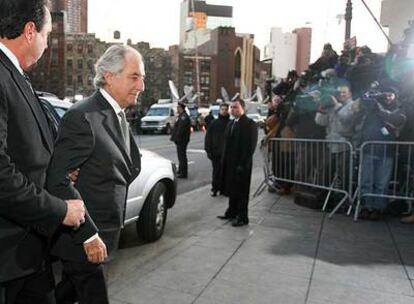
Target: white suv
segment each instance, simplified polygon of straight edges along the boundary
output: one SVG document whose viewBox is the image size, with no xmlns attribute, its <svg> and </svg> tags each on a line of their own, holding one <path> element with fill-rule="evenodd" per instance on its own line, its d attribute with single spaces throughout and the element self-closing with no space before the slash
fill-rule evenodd
<svg viewBox="0 0 414 304">
<path fill-rule="evenodd" d="M 133 223 L 136 223 L 137 231 L 140 237 L 144 240 L 150 242 L 156 241 L 162 236 L 167 218 L 167 210 L 173 207 L 176 199 L 176 168 L 174 163 L 152 152 L 140 148 L 142 157 L 141 160 L 141 171 L 138 177 L 129 185 L 125 221 L 125 225 Z M 67 110 L 73 104 L 61 100 L 51 94 L 38 92 L 38 95 L 46 114 L 53 123 L 56 130 L 61 118 Z"/>
</svg>

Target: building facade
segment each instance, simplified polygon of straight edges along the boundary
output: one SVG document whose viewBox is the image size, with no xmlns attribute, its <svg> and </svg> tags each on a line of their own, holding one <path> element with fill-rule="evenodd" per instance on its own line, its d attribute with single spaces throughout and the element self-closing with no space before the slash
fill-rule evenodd
<svg viewBox="0 0 414 304">
<path fill-rule="evenodd" d="M 233 10 L 232 6 L 218 5 L 212 5 L 203 0 L 183 0 L 180 7 L 180 49 L 188 49 L 203 44 L 211 38 L 209 36 L 211 31 L 218 27 L 231 27 L 232 25 Z M 192 5 L 194 2 L 194 8 Z"/>
<path fill-rule="evenodd" d="M 65 25 L 65 32 L 86 33 L 88 32 L 88 0 L 51 0 L 51 12 L 63 12 L 66 20 Z"/>
<path fill-rule="evenodd" d="M 265 48 L 265 58 L 272 60 L 272 75 L 278 78 L 285 78 L 289 70 L 296 69 L 297 49 L 297 34 L 293 33 L 283 32 L 281 28 L 276 27 L 271 29 L 270 42 Z"/>
<path fill-rule="evenodd" d="M 404 29 L 408 28 L 408 23 L 410 20 L 414 20 L 414 1 L 410 0 L 382 0 L 381 17 L 381 24 L 389 29 L 389 35 L 392 42 L 396 43 L 400 42 L 403 38 Z"/>
<path fill-rule="evenodd" d="M 219 27 L 211 32 L 211 39 L 198 48 L 200 99 L 199 101 L 201 105 L 208 105 L 217 100 L 224 98 L 221 92 L 224 87 L 231 99 L 236 93 L 240 93 L 242 97 L 247 98 L 251 96 L 257 85 L 264 86 L 264 81 L 267 76 L 267 72 L 262 70 L 264 67 L 260 61 L 260 50 L 254 44 L 254 36 L 250 34 L 236 34 L 234 27 Z M 178 63 L 179 63 L 179 88 L 190 85 L 197 89 L 198 84 L 196 66 L 197 61 L 194 50 L 188 49 L 180 52 Z"/>
<path fill-rule="evenodd" d="M 49 92 L 55 94 L 61 98 L 68 97 L 72 97 L 76 95 L 81 95 L 85 96 L 89 95 L 95 90 L 93 85 L 94 69 L 94 65 L 99 57 L 103 54 L 109 45 L 96 38 L 95 34 L 81 33 L 71 33 L 65 32 L 65 12 L 52 12 L 52 31 L 50 35 L 50 42 L 49 47 L 39 61 L 36 67 L 30 74 L 33 85 L 36 90 Z"/>
<path fill-rule="evenodd" d="M 170 50 L 166 50 L 159 48 L 151 48 L 149 43 L 145 42 L 137 42 L 139 43 L 129 45 L 138 50 L 143 57 L 144 61 L 146 74 L 145 81 L 145 91 L 140 96 L 140 103 L 143 108 L 148 108 L 151 104 L 155 103 L 160 99 L 166 99 L 170 98 L 170 93 L 168 84 L 168 80 L 174 79 L 173 59 L 174 53 L 174 47 L 170 47 Z"/>
<path fill-rule="evenodd" d="M 296 72 L 301 73 L 308 69 L 311 57 L 311 49 L 312 33 L 312 29 L 307 27 L 302 28 L 296 28 L 293 32 L 297 37 L 297 41 L 296 64 Z"/>
</svg>

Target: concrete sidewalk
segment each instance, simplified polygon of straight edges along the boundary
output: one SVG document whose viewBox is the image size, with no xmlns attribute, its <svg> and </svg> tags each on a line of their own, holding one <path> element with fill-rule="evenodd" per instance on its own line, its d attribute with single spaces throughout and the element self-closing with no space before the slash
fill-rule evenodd
<svg viewBox="0 0 414 304">
<path fill-rule="evenodd" d="M 111 303 L 117 304 L 138 303 L 204 304 L 281 303 L 285 304 L 292 303 L 327 304 L 338 303 L 368 304 L 385 303 L 414 303 L 414 226 L 402 226 L 396 218 L 383 222 L 361 221 L 355 224 L 349 216 L 337 215 L 331 220 L 323 213 L 294 205 L 291 197 L 281 197 L 265 192 L 250 202 L 250 225 L 237 228 L 215 218 L 224 212 L 228 201 L 222 197 L 214 199 L 208 196 L 208 186 L 180 196 L 175 207 L 170 212 L 165 234 L 161 240 L 153 244 L 133 244 L 121 249 L 116 260 L 109 265 L 109 284 Z M 255 171 L 252 190 L 258 185 L 261 177 L 260 171 Z"/>
</svg>

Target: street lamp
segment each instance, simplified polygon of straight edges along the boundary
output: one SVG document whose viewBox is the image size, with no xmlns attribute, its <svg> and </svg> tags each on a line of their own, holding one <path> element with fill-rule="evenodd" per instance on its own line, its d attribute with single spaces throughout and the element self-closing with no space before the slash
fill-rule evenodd
<svg viewBox="0 0 414 304">
<path fill-rule="evenodd" d="M 345 35 L 345 41 L 349 39 L 350 39 L 351 33 L 351 29 L 352 11 L 352 0 L 347 0 L 345 15 L 346 26 Z"/>
</svg>

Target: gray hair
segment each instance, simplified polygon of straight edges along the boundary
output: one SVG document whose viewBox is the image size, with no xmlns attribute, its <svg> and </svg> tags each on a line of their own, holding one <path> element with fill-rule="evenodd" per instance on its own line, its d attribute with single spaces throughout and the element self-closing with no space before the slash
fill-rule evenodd
<svg viewBox="0 0 414 304">
<path fill-rule="evenodd" d="M 109 72 L 116 75 L 122 72 L 125 66 L 125 57 L 127 53 L 132 52 L 138 54 L 141 61 L 142 61 L 142 57 L 140 53 L 135 49 L 129 46 L 121 45 L 113 45 L 106 50 L 104 54 L 100 57 L 95 65 L 95 76 L 93 80 L 94 86 L 97 89 L 104 87 L 106 84 L 105 76 L 104 78 L 105 73 Z"/>
</svg>

